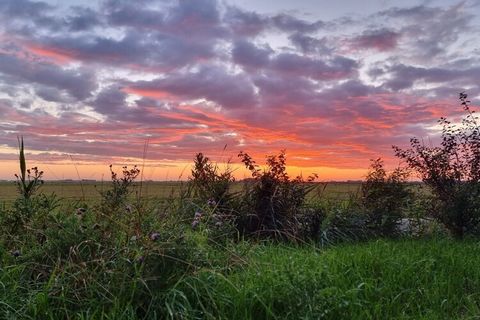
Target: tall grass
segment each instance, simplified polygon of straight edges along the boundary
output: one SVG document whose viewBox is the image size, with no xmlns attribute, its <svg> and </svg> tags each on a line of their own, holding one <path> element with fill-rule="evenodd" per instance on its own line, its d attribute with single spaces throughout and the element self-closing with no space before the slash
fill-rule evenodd
<svg viewBox="0 0 480 320">
<path fill-rule="evenodd" d="M 474 241 L 457 242 L 445 239 L 392 241 L 380 240 L 363 244 L 353 244 L 339 246 L 322 251 L 307 247 L 293 247 L 274 245 L 259 245 L 247 257 L 249 263 L 245 266 L 227 274 L 213 270 L 205 270 L 194 276 L 185 278 L 169 292 L 167 303 L 173 314 L 180 318 L 215 319 L 477 319 L 480 315 L 480 246 Z"/>
</svg>

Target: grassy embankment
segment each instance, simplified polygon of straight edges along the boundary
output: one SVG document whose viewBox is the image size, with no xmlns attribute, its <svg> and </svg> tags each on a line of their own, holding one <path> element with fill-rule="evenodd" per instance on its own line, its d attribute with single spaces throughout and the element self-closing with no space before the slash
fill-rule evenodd
<svg viewBox="0 0 480 320">
<path fill-rule="evenodd" d="M 149 317 L 167 317 L 191 319 L 414 319 L 477 319 L 480 314 L 480 246 L 477 242 L 466 240 L 461 242 L 436 238 L 428 240 L 371 241 L 363 244 L 346 244 L 321 250 L 308 246 L 298 247 L 275 244 L 236 244 L 231 250 L 207 248 L 211 260 L 208 265 L 197 269 L 165 290 L 152 291 L 159 302 L 156 312 L 150 312 Z M 56 297 L 57 301 L 51 301 L 49 289 L 56 286 L 52 282 L 63 282 L 61 270 L 47 282 L 37 285 L 22 278 L 22 271 L 26 264 L 5 265 L 5 256 L 0 269 L 0 310 L 2 318 L 75 318 L 136 319 L 133 305 L 126 305 L 119 297 L 125 294 L 126 288 L 119 282 L 117 291 L 103 298 L 109 300 L 109 308 L 105 308 L 105 301 L 93 300 L 87 301 L 82 310 L 61 310 L 62 300 L 70 297 Z M 100 291 L 95 282 L 97 275 L 91 275 L 92 282 L 86 284 L 87 290 Z"/>
</svg>

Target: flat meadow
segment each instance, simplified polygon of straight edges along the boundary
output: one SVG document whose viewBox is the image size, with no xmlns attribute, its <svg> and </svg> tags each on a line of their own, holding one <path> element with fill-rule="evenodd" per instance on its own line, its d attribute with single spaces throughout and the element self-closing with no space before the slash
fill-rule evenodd
<svg viewBox="0 0 480 320">
<path fill-rule="evenodd" d="M 103 181 L 75 181 L 45 181 L 42 187 L 42 192 L 46 194 L 56 194 L 58 197 L 67 201 L 84 201 L 88 203 L 94 203 L 101 200 L 101 192 L 109 188 L 109 182 Z M 359 192 L 361 186 L 361 182 L 324 182 L 318 184 L 317 188 L 310 193 L 309 197 L 316 197 L 321 196 L 328 199 L 337 200 L 347 199 L 350 196 Z M 177 181 L 143 181 L 141 189 L 141 195 L 143 199 L 158 200 L 167 199 L 178 194 L 182 186 L 187 182 Z M 1 201 L 10 204 L 17 198 L 18 194 L 17 186 L 14 181 L 1 181 L 0 188 Z M 242 187 L 242 182 L 232 183 L 232 190 L 240 190 Z M 137 189 L 140 189 L 140 183 L 137 183 Z"/>
</svg>

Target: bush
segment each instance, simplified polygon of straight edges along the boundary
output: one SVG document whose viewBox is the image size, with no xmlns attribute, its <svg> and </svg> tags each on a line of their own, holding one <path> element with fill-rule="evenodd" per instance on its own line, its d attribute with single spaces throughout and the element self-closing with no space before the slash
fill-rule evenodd
<svg viewBox="0 0 480 320">
<path fill-rule="evenodd" d="M 194 230 L 202 230 L 212 242 L 218 243 L 233 237 L 236 233 L 234 227 L 234 220 L 240 196 L 239 192 L 232 192 L 231 187 L 235 179 L 228 163 L 225 170 L 221 171 L 217 164 L 212 163 L 210 159 L 199 152 L 195 157 L 187 192 L 184 196 L 183 202 L 187 202 L 191 201 L 191 205 L 188 211 L 189 216 L 189 220 L 192 216 L 191 225 Z"/>
<path fill-rule="evenodd" d="M 395 155 L 406 161 L 409 167 L 417 172 L 425 184 L 429 186 L 436 199 L 436 207 L 430 214 L 444 225 L 455 237 L 462 238 L 465 233 L 477 233 L 480 221 L 480 129 L 477 118 L 470 107 L 470 103 L 465 93 L 460 93 L 459 98 L 466 114 L 462 120 L 461 125 L 453 124 L 445 118 L 440 118 L 439 123 L 442 127 L 440 146 L 433 147 L 424 145 L 418 138 L 412 138 L 410 142 L 411 148 L 404 150 L 394 145 Z"/>
<path fill-rule="evenodd" d="M 194 162 L 194 166 L 191 172 L 191 176 L 190 181 L 192 185 L 194 196 L 204 203 L 221 208 L 223 207 L 227 207 L 229 202 L 232 200 L 232 195 L 230 192 L 231 185 L 235 180 L 232 174 L 232 170 L 228 167 L 221 173 L 217 165 L 212 163 L 209 158 L 200 153 L 195 156 Z"/>
<path fill-rule="evenodd" d="M 295 237 L 298 233 L 298 229 L 299 225 L 296 218 L 301 214 L 305 203 L 306 194 L 316 186 L 311 183 L 317 178 L 316 174 L 309 177 L 306 182 L 300 176 L 293 179 L 289 177 L 286 171 L 286 157 L 284 149 L 279 155 L 274 155 L 268 156 L 266 161 L 267 167 L 262 171 L 253 159 L 246 153 L 240 152 L 239 156 L 247 169 L 250 171 L 253 179 L 252 183 L 248 184 L 244 198 L 242 213 L 237 220 L 237 227 L 242 234 L 281 238 L 290 237 Z"/>
<path fill-rule="evenodd" d="M 367 218 L 367 225 L 372 231 L 375 234 L 383 236 L 393 236 L 397 234 L 398 230 L 398 225 L 404 214 L 405 209 L 412 199 L 414 195 L 407 185 L 407 179 L 409 174 L 405 169 L 397 168 L 389 174 L 386 172 L 382 158 L 373 160 L 369 171 L 361 187 L 361 203 Z"/>
</svg>

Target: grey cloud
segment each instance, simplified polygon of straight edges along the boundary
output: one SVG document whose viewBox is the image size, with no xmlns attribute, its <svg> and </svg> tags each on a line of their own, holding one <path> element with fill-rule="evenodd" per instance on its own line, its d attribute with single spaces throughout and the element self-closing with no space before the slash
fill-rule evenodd
<svg viewBox="0 0 480 320">
<path fill-rule="evenodd" d="M 374 49 L 380 51 L 387 51 L 395 49 L 397 45 L 398 40 L 401 35 L 395 31 L 383 28 L 384 29 L 369 30 L 351 40 L 352 46 L 356 49 L 362 48 L 365 49 Z"/>
<path fill-rule="evenodd" d="M 332 59 L 325 61 L 316 59 L 291 53 L 281 53 L 272 59 L 272 69 L 281 72 L 299 76 L 306 76 L 318 80 L 329 80 L 340 79 L 351 76 L 356 72 L 357 65 L 356 61 L 345 57 L 337 56 Z"/>
<path fill-rule="evenodd" d="M 308 33 L 317 31 L 320 28 L 324 26 L 324 22 L 321 21 L 311 22 L 299 19 L 293 16 L 285 14 L 280 14 L 272 17 L 272 22 L 274 26 L 283 31 L 289 32 L 293 32 Z"/>
<path fill-rule="evenodd" d="M 15 18 L 19 17 L 31 19 L 39 16 L 47 14 L 54 9 L 54 7 L 44 2 L 39 1 L 19 0 L 2 0 L 0 3 L 0 13 L 6 17 Z"/>
<path fill-rule="evenodd" d="M 72 14 L 66 18 L 66 26 L 70 31 L 79 32 L 86 31 L 99 26 L 103 25 L 103 23 L 97 12 L 92 9 L 78 6 L 71 7 Z"/>
<path fill-rule="evenodd" d="M 72 96 L 80 100 L 82 100 L 90 96 L 92 91 L 96 88 L 96 80 L 93 74 L 89 72 L 81 70 L 65 70 L 55 65 L 41 62 L 33 63 L 18 59 L 18 58 L 4 54 L 0 54 L 0 72 L 17 81 L 26 82 L 42 86 L 50 86 L 67 92 Z"/>
<path fill-rule="evenodd" d="M 240 36 L 255 36 L 261 33 L 268 28 L 269 23 L 268 18 L 257 13 L 252 11 L 248 11 L 242 10 L 238 8 L 229 6 L 227 9 L 224 19 L 232 30 L 235 35 Z"/>
<path fill-rule="evenodd" d="M 252 107 L 256 104 L 256 98 L 253 85 L 245 74 L 230 74 L 225 72 L 223 68 L 216 66 L 204 66 L 195 72 L 191 72 L 172 74 L 167 78 L 150 81 L 137 81 L 130 86 L 135 89 L 166 91 L 174 95 L 189 99 L 195 99 L 204 98 L 217 103 L 227 108 Z"/>
<path fill-rule="evenodd" d="M 329 45 L 326 37 L 321 38 L 317 38 L 303 34 L 299 32 L 295 32 L 289 36 L 289 40 L 298 48 L 304 53 L 316 53 L 321 55 L 326 54 L 332 53 L 332 50 Z"/>
<path fill-rule="evenodd" d="M 300 19 L 292 15 L 284 13 L 272 16 L 266 15 L 262 15 L 252 11 L 246 11 L 237 7 L 229 6 L 224 17 L 224 21 L 233 31 L 238 36 L 255 36 L 270 29 L 274 29 L 289 33 L 298 33 L 302 34 L 315 32 L 326 26 L 326 22 L 320 21 L 311 22 Z"/>
<path fill-rule="evenodd" d="M 148 1 L 144 1 L 144 5 L 141 6 L 137 3 L 121 1 L 111 1 L 104 5 L 104 11 L 109 21 L 114 25 L 127 26 L 135 28 L 146 28 L 154 31 L 191 39 L 194 37 L 210 41 L 214 38 L 223 38 L 227 33 L 226 29 L 221 25 L 219 6 L 216 0 L 198 0 L 194 1 L 178 0 L 168 5 L 163 4 L 161 8 L 157 6 L 149 5 Z"/>
<path fill-rule="evenodd" d="M 422 80 L 427 83 L 436 84 L 444 83 L 454 81 L 458 84 L 467 83 L 475 83 L 476 79 L 480 76 L 480 67 L 465 69 L 428 68 L 424 67 L 417 67 L 401 64 L 390 66 L 390 67 L 383 71 L 391 78 L 385 82 L 385 87 L 386 87 L 392 90 L 397 90 L 408 89 L 412 87 L 416 81 Z"/>
<path fill-rule="evenodd" d="M 116 86 L 112 86 L 103 90 L 96 96 L 94 101 L 91 104 L 98 113 L 105 115 L 113 115 L 118 114 L 120 115 L 124 113 L 126 108 L 126 100 L 127 95 L 123 92 Z"/>
<path fill-rule="evenodd" d="M 264 67 L 268 65 L 270 61 L 270 56 L 273 52 L 272 48 L 267 47 L 261 48 L 256 46 L 252 43 L 244 40 L 235 41 L 232 52 L 233 61 L 241 65 L 255 68 L 259 68 Z"/>
<path fill-rule="evenodd" d="M 216 55 L 210 43 L 188 41 L 178 38 L 166 35 L 156 34 L 138 34 L 135 32 L 130 32 L 120 39 L 115 39 L 99 36 L 92 37 L 88 36 L 53 38 L 46 40 L 49 45 L 61 51 L 66 52 L 75 58 L 83 61 L 100 62 L 107 64 L 120 66 L 125 65 L 135 65 L 163 69 L 165 71 L 173 68 L 195 63 L 197 59 L 208 59 Z"/>
<path fill-rule="evenodd" d="M 38 96 L 46 101 L 53 102 L 71 103 L 75 101 L 72 99 L 62 93 L 62 91 L 52 87 L 43 86 L 39 85 L 36 89 L 35 92 Z"/>
<path fill-rule="evenodd" d="M 377 16 L 393 19 L 400 21 L 403 25 L 400 30 L 409 46 L 405 49 L 413 50 L 413 54 L 426 61 L 432 61 L 434 57 L 445 55 L 453 44 L 459 39 L 461 34 L 471 30 L 471 23 L 474 15 L 466 10 L 465 2 L 461 2 L 448 8 L 418 6 L 410 8 L 393 8 L 379 13 Z"/>
</svg>

